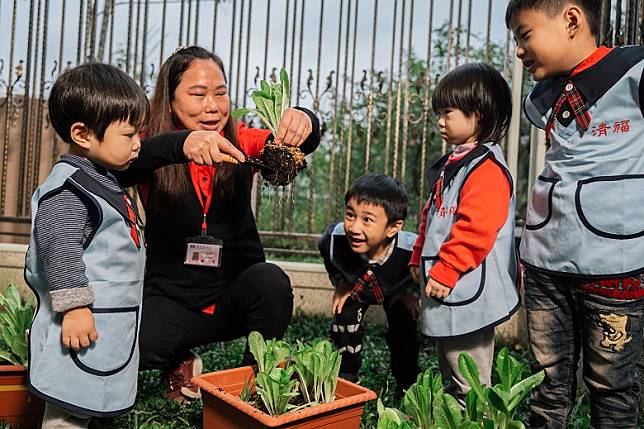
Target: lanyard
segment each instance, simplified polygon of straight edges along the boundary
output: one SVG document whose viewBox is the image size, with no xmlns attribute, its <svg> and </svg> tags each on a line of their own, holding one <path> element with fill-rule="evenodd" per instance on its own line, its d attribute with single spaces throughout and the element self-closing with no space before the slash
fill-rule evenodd
<svg viewBox="0 0 644 429">
<path fill-rule="evenodd" d="M 196 193 L 201 206 L 203 210 L 203 218 L 201 228 L 202 229 L 201 234 L 206 236 L 207 232 L 207 226 L 206 217 L 210 207 L 212 199 L 213 192 L 211 191 L 204 201 L 204 197 L 198 182 L 198 178 L 191 174 L 191 180 L 193 184 Z"/>
<path fill-rule="evenodd" d="M 129 198 L 127 194 L 124 194 L 123 197 L 125 201 L 129 219 L 130 225 L 130 230 L 131 236 L 138 250 L 141 247 L 140 242 L 139 234 L 138 221 L 136 214 L 134 210 L 133 205 Z"/>
</svg>

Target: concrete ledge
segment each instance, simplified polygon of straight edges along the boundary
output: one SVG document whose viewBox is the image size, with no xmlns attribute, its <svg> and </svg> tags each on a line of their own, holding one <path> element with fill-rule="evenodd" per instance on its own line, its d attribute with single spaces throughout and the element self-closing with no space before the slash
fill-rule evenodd
<svg viewBox="0 0 644 429">
<path fill-rule="evenodd" d="M 329 280 L 323 264 L 279 261 L 271 261 L 283 269 L 290 277 L 294 292 L 294 309 L 302 311 L 306 313 L 329 314 L 334 290 Z M 19 244 L 0 243 L 0 291 L 4 289 L 9 283 L 15 284 L 24 298 L 31 297 L 31 292 L 26 285 L 23 275 L 25 254 L 28 246 Z M 497 328 L 497 333 L 507 342 L 526 344 L 527 334 L 524 312 L 522 308 L 512 319 Z M 386 323 L 385 314 L 381 306 L 372 306 L 364 317 L 367 322 Z"/>
</svg>

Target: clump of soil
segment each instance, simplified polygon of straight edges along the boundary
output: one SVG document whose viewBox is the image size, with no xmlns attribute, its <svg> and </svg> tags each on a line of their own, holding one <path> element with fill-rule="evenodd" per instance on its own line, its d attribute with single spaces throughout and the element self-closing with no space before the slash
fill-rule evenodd
<svg viewBox="0 0 644 429">
<path fill-rule="evenodd" d="M 276 187 L 289 185 L 294 181 L 300 171 L 307 166 L 304 153 L 299 148 L 290 146 L 267 143 L 264 147 L 260 155 L 259 160 L 266 167 L 260 167 L 261 176 L 272 185 Z"/>
</svg>

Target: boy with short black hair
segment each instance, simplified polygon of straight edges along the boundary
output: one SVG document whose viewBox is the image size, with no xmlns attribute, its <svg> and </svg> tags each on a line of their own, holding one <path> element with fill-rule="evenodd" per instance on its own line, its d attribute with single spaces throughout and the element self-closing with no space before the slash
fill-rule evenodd
<svg viewBox="0 0 644 429">
<path fill-rule="evenodd" d="M 407 194 L 402 184 L 394 178 L 381 174 L 371 173 L 358 178 L 346 193 L 344 222 L 330 225 L 319 241 L 319 249 L 331 281 L 336 288 L 332 305 L 333 322 L 330 334 L 335 345 L 342 353 L 341 376 L 353 381 L 357 380 L 362 360 L 361 354 L 364 331 L 362 327 L 363 317 L 370 305 L 382 305 L 387 317 L 389 329 L 386 338 L 391 356 L 391 370 L 396 381 L 398 394 L 415 382 L 419 370 L 417 362 L 420 344 L 416 323 L 419 312 L 418 286 L 412 281 L 407 267 L 416 235 L 402 230 L 407 211 Z"/>
<path fill-rule="evenodd" d="M 596 41 L 602 1 L 597 0 L 511 0 L 507 8 L 506 23 L 514 34 L 517 44 L 517 55 L 538 83 L 526 98 L 524 106 L 525 114 L 534 125 L 545 130 L 549 146 L 543 171 L 533 188 L 520 252 L 526 275 L 525 294 L 531 348 L 536 361 L 535 370 L 546 369 L 545 381 L 532 393 L 530 427 L 564 428 L 575 400 L 577 360 L 583 346 L 583 375 L 590 394 L 592 427 L 632 428 L 636 426 L 639 390 L 637 367 L 641 352 L 644 321 L 644 283 L 640 280 L 644 267 L 644 225 L 638 212 L 644 203 L 644 187 L 641 182 L 644 172 L 644 88 L 642 82 L 644 51 L 641 47 L 597 47 Z"/>
<path fill-rule="evenodd" d="M 135 203 L 122 186 L 133 184 L 137 175 L 168 164 L 206 156 L 211 162 L 218 159 L 219 152 L 213 145 L 220 137 L 207 137 L 209 132 L 176 133 L 158 137 L 141 145 L 139 131 L 147 119 L 149 107 L 146 95 L 133 79 L 115 67 L 97 63 L 87 63 L 63 73 L 53 85 L 49 99 L 49 114 L 52 125 L 58 134 L 69 145 L 69 154 L 64 155 L 32 197 L 32 234 L 25 264 L 25 279 L 38 298 L 38 307 L 29 335 L 29 389 L 47 402 L 42 428 L 86 428 L 91 416 L 108 417 L 126 413 L 135 401 L 138 366 L 138 329 L 145 260 L 145 248 Z M 221 143 L 238 159 L 243 159 L 239 152 Z"/>
</svg>

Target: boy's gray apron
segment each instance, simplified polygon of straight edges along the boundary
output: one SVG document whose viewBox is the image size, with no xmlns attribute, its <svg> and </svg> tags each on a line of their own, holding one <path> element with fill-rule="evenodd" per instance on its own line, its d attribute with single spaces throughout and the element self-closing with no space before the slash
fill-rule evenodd
<svg viewBox="0 0 644 429">
<path fill-rule="evenodd" d="M 572 81 L 585 98 L 592 120 L 587 130 L 583 131 L 573 119 L 566 127 L 555 120 L 550 136 L 550 147 L 546 154 L 544 169 L 534 185 L 528 206 L 526 224 L 521 243 L 520 252 L 522 262 L 533 268 L 556 273 L 599 278 L 634 275 L 644 270 L 644 161 L 644 122 L 641 109 L 642 98 L 641 79 L 644 68 L 644 50 L 640 47 L 622 47 L 615 49 L 593 67 L 571 78 L 546 81 L 537 85 L 525 100 L 524 107 L 526 115 L 535 126 L 545 129 L 555 100 L 562 92 L 573 88 L 567 84 Z M 564 117 L 571 118 L 571 111 Z"/>
<path fill-rule="evenodd" d="M 25 279 L 38 298 L 38 306 L 29 335 L 29 388 L 47 401 L 77 413 L 93 416 L 115 416 L 126 412 L 133 406 L 136 392 L 139 357 L 137 340 L 144 270 L 145 254 L 142 238 L 138 229 L 140 250 L 133 240 L 123 195 L 108 190 L 75 165 L 60 161 L 55 165 L 46 181 L 34 193 L 31 204 L 32 236 L 25 263 Z M 94 289 L 95 301 L 91 307 L 99 337 L 91 346 L 77 352 L 63 347 L 61 340 L 62 314 L 53 312 L 48 288 L 45 281 L 34 238 L 33 224 L 39 203 L 44 197 L 60 191 L 65 186 L 72 187 L 81 192 L 90 211 L 95 210 L 99 220 L 98 229 L 85 245 L 83 259 L 89 284 Z"/>
<path fill-rule="evenodd" d="M 498 233 L 496 241 L 490 253 L 478 267 L 461 275 L 449 296 L 445 299 L 427 298 L 424 291 L 430 269 L 437 263 L 441 246 L 449 239 L 452 228 L 457 221 L 456 210 L 449 209 L 458 207 L 461 189 L 471 173 L 485 160 L 490 159 L 497 163 L 507 175 L 512 191 L 512 181 L 501 150 L 498 145 L 485 144 L 478 147 L 471 153 L 474 157 L 455 173 L 452 180 L 446 183 L 442 195 L 442 207 L 448 209 L 438 216 L 435 202 L 431 205 L 427 215 L 426 235 L 421 257 L 421 331 L 424 335 L 434 338 L 444 338 L 468 335 L 499 324 L 508 319 L 518 309 L 519 301 L 518 292 L 515 285 L 517 268 L 516 255 L 514 244 L 514 226 L 515 200 L 512 192 L 507 220 Z"/>
</svg>

